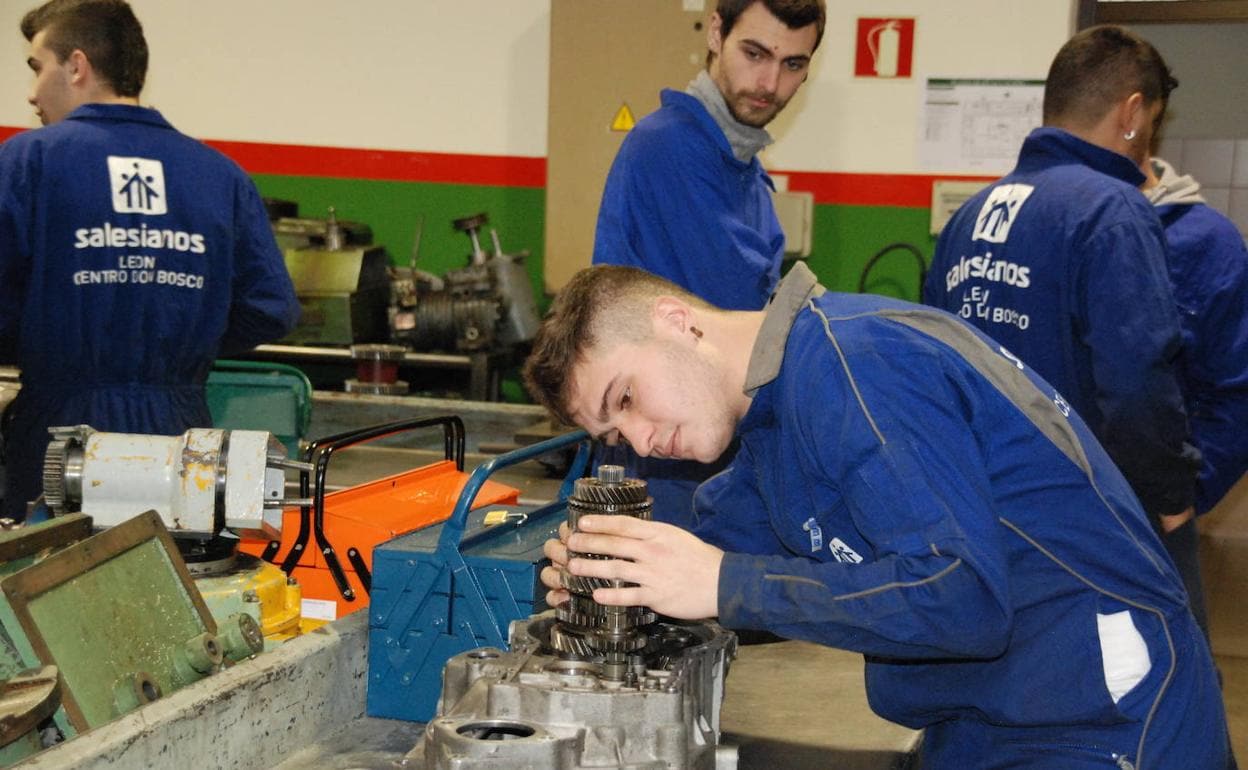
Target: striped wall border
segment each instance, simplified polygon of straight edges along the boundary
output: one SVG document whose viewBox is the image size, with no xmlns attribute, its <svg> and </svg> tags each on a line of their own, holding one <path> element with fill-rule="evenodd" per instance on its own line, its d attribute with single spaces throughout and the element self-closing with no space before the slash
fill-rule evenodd
<svg viewBox="0 0 1248 770">
<path fill-rule="evenodd" d="M 543 188 L 546 182 L 546 159 L 541 157 L 501 156 L 398 151 L 214 140 L 206 140 L 208 144 L 232 158 L 249 173 L 295 176 L 532 188 Z M 788 190 L 813 193 L 816 204 L 930 208 L 932 183 L 936 180 L 990 181 L 996 177 L 959 175 L 847 173 L 772 170 L 771 174 L 788 176 Z M 0 126 L 0 142 L 20 132 L 22 128 Z"/>
</svg>

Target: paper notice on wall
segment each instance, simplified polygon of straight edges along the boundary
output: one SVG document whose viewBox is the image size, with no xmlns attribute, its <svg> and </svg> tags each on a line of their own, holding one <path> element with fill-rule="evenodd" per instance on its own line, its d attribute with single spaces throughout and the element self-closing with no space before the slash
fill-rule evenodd
<svg viewBox="0 0 1248 770">
<path fill-rule="evenodd" d="M 927 78 L 920 113 L 919 161 L 922 168 L 937 171 L 993 174 L 1005 174 L 1013 168 L 1024 138 L 1042 122 L 1043 80 L 1015 79 L 959 79 Z"/>
</svg>

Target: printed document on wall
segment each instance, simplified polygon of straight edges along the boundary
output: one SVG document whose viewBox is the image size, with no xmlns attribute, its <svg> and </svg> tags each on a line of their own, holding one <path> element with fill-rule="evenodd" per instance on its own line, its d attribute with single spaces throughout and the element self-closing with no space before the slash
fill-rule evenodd
<svg viewBox="0 0 1248 770">
<path fill-rule="evenodd" d="M 1023 141 L 1028 134 L 1042 123 L 1043 80 L 1017 79 L 966 79 L 928 78 L 922 96 L 920 115 L 919 162 L 924 170 L 1003 175 L 1013 169 Z"/>
</svg>

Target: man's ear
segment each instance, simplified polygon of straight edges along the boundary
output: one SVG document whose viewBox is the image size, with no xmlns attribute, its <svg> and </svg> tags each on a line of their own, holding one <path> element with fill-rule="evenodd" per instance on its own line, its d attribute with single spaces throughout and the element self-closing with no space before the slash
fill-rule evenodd
<svg viewBox="0 0 1248 770">
<path fill-rule="evenodd" d="M 656 334 L 662 334 L 678 339 L 685 334 L 692 324 L 693 312 L 691 307 L 684 301 L 677 297 L 669 295 L 664 295 L 656 298 L 652 314 L 652 320 Z"/>
<path fill-rule="evenodd" d="M 717 11 L 711 15 L 707 28 L 707 46 L 710 51 L 717 56 L 721 55 L 722 41 L 722 19 Z"/>
<path fill-rule="evenodd" d="M 71 84 L 83 86 L 92 73 L 92 67 L 90 62 L 85 53 L 79 49 L 74 49 L 66 59 L 65 68 L 69 74 Z"/>
<path fill-rule="evenodd" d="M 1120 133 L 1125 134 L 1132 131 L 1138 133 L 1150 122 L 1143 94 L 1137 91 L 1133 93 L 1119 105 L 1117 115 Z"/>
</svg>

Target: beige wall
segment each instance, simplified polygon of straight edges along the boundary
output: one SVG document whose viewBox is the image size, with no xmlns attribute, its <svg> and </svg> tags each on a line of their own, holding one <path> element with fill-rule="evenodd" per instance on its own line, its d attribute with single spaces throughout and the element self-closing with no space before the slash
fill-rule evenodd
<svg viewBox="0 0 1248 770">
<path fill-rule="evenodd" d="M 789 108 L 770 128 L 779 141 L 764 155 L 767 167 L 793 170 L 902 173 L 918 171 L 916 148 L 921 91 L 925 77 L 1044 78 L 1052 57 L 1074 30 L 1074 2 L 1070 0 L 894 0 L 883 7 L 872 0 L 831 1 L 827 27 L 812 75 Z M 853 78 L 854 37 L 857 17 L 899 16 L 916 18 L 914 78 L 891 81 Z"/>
<path fill-rule="evenodd" d="M 545 142 L 549 0 L 368 0 L 354 4 L 335 0 L 130 0 L 145 29 L 153 61 L 144 98 L 185 132 L 205 138 L 457 153 L 544 156 Z M 24 99 L 30 81 L 25 72 L 26 44 L 17 28 L 21 16 L 37 0 L 0 1 L 0 64 L 9 69 L 0 80 L 0 125 L 32 125 L 33 116 Z"/>
<path fill-rule="evenodd" d="M 375 0 L 354 4 L 328 0 L 131 0 L 148 33 L 154 62 L 145 98 L 189 134 L 207 138 L 458 153 L 545 156 L 550 0 Z M 768 165 L 787 169 L 887 172 L 913 171 L 921 77 L 1042 76 L 1053 53 L 1073 28 L 1073 0 L 893 0 L 886 13 L 918 18 L 914 79 L 894 82 L 855 81 L 851 76 L 855 17 L 882 15 L 873 0 L 832 0 L 828 29 L 809 83 L 775 128 L 779 141 L 767 154 Z M 0 126 L 32 125 L 32 112 L 26 104 L 25 42 L 16 29 L 19 18 L 34 2 L 7 0 L 0 4 L 0 62 L 10 74 L 0 79 Z"/>
<path fill-rule="evenodd" d="M 1175 138 L 1203 138 L 1248 137 L 1248 102 L 1243 98 L 1248 92 L 1248 22 L 1214 24 L 1150 24 L 1132 25 L 1133 30 L 1154 44 L 1180 81 L 1180 86 L 1172 96 L 1166 134 Z"/>
</svg>

